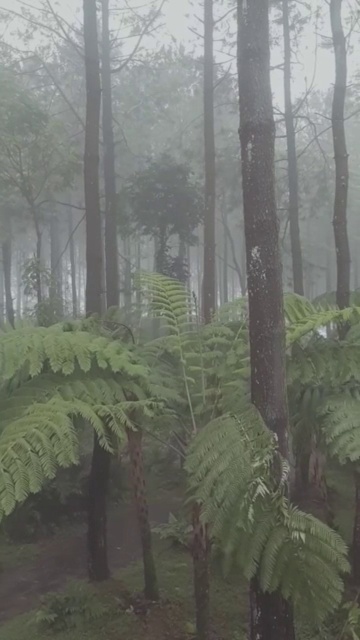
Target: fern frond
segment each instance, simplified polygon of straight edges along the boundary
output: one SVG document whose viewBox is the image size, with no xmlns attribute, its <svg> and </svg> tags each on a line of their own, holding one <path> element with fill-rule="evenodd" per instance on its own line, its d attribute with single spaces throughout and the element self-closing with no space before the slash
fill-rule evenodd
<svg viewBox="0 0 360 640">
<path fill-rule="evenodd" d="M 340 536 L 316 519 L 295 509 L 283 495 L 288 473 L 287 465 L 276 472 L 278 457 L 274 457 L 276 444 L 271 433 L 265 427 L 261 418 L 254 408 L 245 406 L 241 415 L 236 417 L 228 416 L 212 422 L 201 431 L 191 446 L 186 465 L 190 476 L 190 490 L 194 499 L 201 501 L 204 520 L 208 523 L 211 534 L 224 555 L 225 565 L 232 568 L 237 562 L 247 578 L 259 575 L 262 588 L 268 591 L 281 590 L 285 598 L 291 599 L 295 606 L 317 622 L 325 618 L 340 602 L 343 589 L 342 573 L 348 570 L 346 546 Z"/>
</svg>

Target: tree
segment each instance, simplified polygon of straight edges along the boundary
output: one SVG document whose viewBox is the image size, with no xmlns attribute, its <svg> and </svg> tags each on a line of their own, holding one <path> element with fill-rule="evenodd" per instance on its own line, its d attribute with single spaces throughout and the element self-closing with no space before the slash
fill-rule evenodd
<svg viewBox="0 0 360 640">
<path fill-rule="evenodd" d="M 107 307 L 119 306 L 119 285 L 117 227 L 117 203 L 114 136 L 113 125 L 113 102 L 112 93 L 110 37 L 109 26 L 109 0 L 102 0 L 102 124 L 104 148 L 104 156 L 103 160 L 105 193 L 105 266 Z"/>
<path fill-rule="evenodd" d="M 290 232 L 293 278 L 294 292 L 304 296 L 303 275 L 303 266 L 299 224 L 298 172 L 297 161 L 296 139 L 291 91 L 291 47 L 289 13 L 289 0 L 282 0 L 283 24 L 284 46 L 284 86 L 285 108 L 285 120 L 287 144 L 288 175 L 289 197 L 289 210 Z"/>
<path fill-rule="evenodd" d="M 170 241 L 173 236 L 177 236 L 180 242 L 191 244 L 196 242 L 194 231 L 202 218 L 203 212 L 203 202 L 198 184 L 193 180 L 192 174 L 188 165 L 177 163 L 169 154 L 163 154 L 156 160 L 150 161 L 145 169 L 136 173 L 128 182 L 126 189 L 126 195 L 132 215 L 136 222 L 136 226 L 143 234 L 154 238 L 156 247 L 155 258 L 156 272 L 166 275 L 183 278 L 183 274 L 186 264 L 179 265 L 177 260 L 170 255 Z"/>
<path fill-rule="evenodd" d="M 98 48 L 96 0 L 83 0 L 86 90 L 86 121 L 85 132 L 84 179 L 86 222 L 86 315 L 96 314 L 101 315 L 102 309 L 102 241 L 99 184 L 99 139 L 101 98 L 100 69 Z M 95 432 L 93 453 L 89 483 L 88 542 L 88 563 L 90 579 L 97 581 L 106 580 L 109 576 L 107 552 L 106 497 L 110 467 L 110 454 L 101 445 L 98 437 Z"/>
<path fill-rule="evenodd" d="M 214 74 L 213 41 L 214 20 L 213 13 L 213 0 L 204 0 L 204 85 L 203 89 L 204 109 L 204 149 L 205 171 L 205 206 L 204 229 L 204 258 L 203 291 L 202 305 L 205 322 L 210 322 L 216 307 L 216 268 L 215 245 L 215 224 L 216 188 L 215 140 L 214 115 Z"/>
<path fill-rule="evenodd" d="M 238 0 L 238 64 L 240 107 L 240 135 L 248 288 L 251 373 L 251 399 L 270 431 L 276 434 L 280 454 L 288 461 L 289 455 L 287 431 L 288 425 L 285 373 L 285 330 L 283 309 L 282 274 L 279 245 L 274 166 L 275 129 L 270 81 L 269 2 L 261 0 Z M 252 640 L 290 640 L 295 637 L 291 606 L 287 604 L 279 593 L 263 593 L 256 576 L 250 585 L 251 629 L 250 636 Z"/>
<path fill-rule="evenodd" d="M 344 116 L 347 82 L 347 61 L 346 42 L 343 30 L 341 14 L 342 6 L 342 0 L 330 0 L 330 13 L 335 59 L 335 80 L 332 109 L 332 127 L 335 163 L 335 193 L 333 222 L 335 239 L 337 266 L 337 291 L 336 298 L 339 308 L 343 309 L 349 306 L 350 286 L 350 263 L 351 263 L 349 242 L 347 230 L 347 206 L 349 175 Z M 348 326 L 339 326 L 339 334 L 341 338 L 345 338 Z"/>
</svg>

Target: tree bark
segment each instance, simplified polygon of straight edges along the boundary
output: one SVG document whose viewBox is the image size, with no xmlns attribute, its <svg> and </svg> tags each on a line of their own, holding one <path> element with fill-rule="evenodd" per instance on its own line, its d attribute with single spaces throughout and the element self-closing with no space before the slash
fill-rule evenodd
<svg viewBox="0 0 360 640">
<path fill-rule="evenodd" d="M 15 325 L 15 317 L 13 304 L 12 291 L 12 238 L 11 221 L 10 216 L 7 216 L 5 221 L 4 238 L 2 245 L 3 275 L 4 281 L 6 317 L 8 322 L 14 329 Z"/>
<path fill-rule="evenodd" d="M 100 73 L 97 32 L 96 0 L 83 0 L 84 19 L 85 70 L 86 76 L 86 117 L 85 140 L 84 169 L 85 205 L 86 215 L 86 314 L 101 313 L 101 301 L 102 289 L 101 282 L 102 264 L 100 199 L 99 194 L 99 137 L 101 96 Z"/>
<path fill-rule="evenodd" d="M 56 308 L 54 310 L 58 311 L 61 318 L 63 315 L 62 277 L 62 260 L 60 248 L 59 225 L 58 220 L 56 215 L 52 215 L 50 222 L 50 244 L 51 274 L 50 297 Z"/>
<path fill-rule="evenodd" d="M 347 61 L 346 42 L 343 30 L 341 14 L 342 0 L 331 0 L 330 7 L 331 26 L 333 39 L 335 58 L 335 80 L 332 110 L 332 128 L 335 164 L 335 192 L 333 221 L 337 262 L 337 285 L 336 300 L 340 309 L 348 307 L 350 302 L 350 252 L 347 228 L 347 205 L 349 174 L 344 117 L 347 82 Z M 344 323 L 339 326 L 339 336 L 342 340 L 345 337 L 349 327 Z"/>
<path fill-rule="evenodd" d="M 251 400 L 261 414 L 267 427 L 277 435 L 279 451 L 285 459 L 289 459 L 288 434 L 288 417 L 285 374 L 285 331 L 283 307 L 282 272 L 279 243 L 279 231 L 275 193 L 274 149 L 275 143 L 275 128 L 270 80 L 269 7 L 268 0 L 238 0 L 238 59 L 240 110 L 240 137 L 248 288 L 251 371 Z M 256 578 L 250 585 L 251 623 L 251 640 L 293 640 L 295 637 L 291 605 L 285 602 L 279 593 L 269 594 L 261 591 Z"/>
<path fill-rule="evenodd" d="M 213 10 L 213 0 L 205 0 L 204 5 L 204 90 L 203 94 L 204 100 L 204 149 L 205 171 L 205 209 L 204 232 L 204 263 L 202 309 L 205 322 L 210 322 L 216 307 L 216 267 L 215 244 L 215 222 L 216 188 L 215 142 L 214 119 L 214 70 L 213 47 L 213 31 L 214 27 Z"/>
<path fill-rule="evenodd" d="M 115 151 L 113 127 L 113 122 L 110 43 L 109 20 L 109 0 L 102 0 L 102 121 L 104 152 L 104 174 L 105 196 L 105 263 L 106 285 L 106 299 L 107 307 L 119 306 L 119 277 L 117 231 L 117 203 L 115 161 Z"/>
<path fill-rule="evenodd" d="M 131 465 L 134 496 L 139 526 L 143 558 L 145 588 L 144 589 L 145 597 L 153 602 L 159 600 L 159 595 L 155 565 L 152 548 L 152 540 L 148 506 L 146 496 L 144 467 L 142 449 L 142 435 L 141 431 L 134 431 L 128 428 L 127 432 Z"/>
<path fill-rule="evenodd" d="M 353 578 L 356 585 L 360 585 L 360 475 L 359 471 L 355 471 L 354 475 L 355 493 L 355 513 L 353 531 L 353 546 L 352 550 Z"/>
<path fill-rule="evenodd" d="M 68 215 L 68 223 L 69 245 L 70 271 L 71 282 L 72 302 L 72 313 L 74 318 L 76 318 L 78 314 L 78 299 L 77 295 L 76 274 L 75 246 L 74 237 L 74 233 L 73 216 L 71 208 L 69 206 Z"/>
<path fill-rule="evenodd" d="M 291 47 L 289 17 L 289 0 L 282 0 L 283 20 L 284 48 L 284 87 L 285 109 L 285 120 L 287 144 L 288 177 L 289 199 L 289 219 L 294 292 L 300 295 L 304 295 L 303 273 L 303 264 L 299 223 L 298 171 L 297 162 L 296 139 L 293 112 L 291 90 Z"/>
<path fill-rule="evenodd" d="M 84 173 L 86 228 L 86 314 L 90 315 L 96 313 L 100 315 L 102 310 L 102 236 L 99 191 L 99 139 L 101 96 L 99 55 L 98 48 L 96 0 L 83 0 L 86 91 L 86 111 Z M 95 433 L 89 488 L 88 535 L 88 571 L 91 580 L 100 581 L 109 577 L 106 537 L 107 533 L 106 510 L 106 497 L 108 484 L 110 461 L 110 454 L 102 449 Z"/>
</svg>

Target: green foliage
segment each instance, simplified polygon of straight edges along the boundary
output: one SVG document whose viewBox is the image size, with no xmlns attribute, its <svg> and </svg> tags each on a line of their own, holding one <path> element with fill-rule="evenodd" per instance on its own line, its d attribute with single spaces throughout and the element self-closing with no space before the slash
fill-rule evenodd
<svg viewBox="0 0 360 640">
<path fill-rule="evenodd" d="M 137 228 L 145 235 L 151 236 L 157 239 L 158 243 L 156 255 L 156 269 L 161 273 L 178 278 L 182 281 L 186 280 L 186 273 L 185 256 L 179 255 L 175 258 L 171 257 L 168 243 L 171 236 L 177 235 L 182 243 L 195 244 L 196 238 L 193 233 L 202 218 L 204 209 L 200 187 L 193 180 L 190 169 L 187 165 L 177 163 L 169 154 L 162 154 L 158 160 L 150 160 L 146 168 L 136 173 L 129 181 L 124 194 L 131 210 L 129 220 L 135 220 Z"/>
<path fill-rule="evenodd" d="M 135 429 L 140 417 L 151 418 L 159 403 L 156 394 L 152 395 L 149 380 L 149 370 L 136 353 L 125 344 L 82 329 L 81 325 L 65 326 L 74 330 L 64 331 L 64 327 L 58 325 L 50 328 L 26 328 L 7 333 L 0 337 L 0 373 L 4 381 L 3 389 L 0 395 L 0 416 L 2 428 L 0 435 L 0 515 L 9 514 L 18 502 L 23 502 L 29 493 L 40 491 L 45 479 L 53 478 L 59 465 L 66 467 L 78 462 L 78 435 L 73 423 L 80 421 L 91 426 L 96 432 L 102 445 L 111 452 L 124 437 L 125 428 Z"/>
<path fill-rule="evenodd" d="M 68 586 L 65 592 L 61 593 L 49 593 L 42 598 L 42 605 L 35 615 L 35 623 L 42 629 L 46 629 L 53 633 L 76 628 L 81 623 L 87 623 L 102 617 L 106 613 L 106 609 L 92 588 L 84 583 L 74 582 Z"/>
<path fill-rule="evenodd" d="M 203 506 L 203 517 L 223 554 L 226 568 L 238 565 L 247 578 L 258 575 L 263 589 L 267 591 L 281 590 L 285 598 L 290 598 L 301 615 L 319 622 L 338 606 L 341 600 L 343 589 L 341 574 L 348 571 L 347 548 L 341 537 L 315 518 L 298 510 L 290 504 L 286 497 L 288 471 L 287 466 L 274 451 L 273 436 L 267 431 L 255 409 L 251 406 L 245 407 L 242 415 L 222 417 L 206 426 L 193 442 L 187 462 L 193 498 L 200 501 Z"/>
<path fill-rule="evenodd" d="M 192 527 L 186 520 L 178 518 L 170 512 L 168 522 L 152 528 L 153 533 L 155 533 L 159 535 L 161 539 L 169 541 L 173 546 L 179 546 L 185 548 L 189 548 Z"/>
</svg>

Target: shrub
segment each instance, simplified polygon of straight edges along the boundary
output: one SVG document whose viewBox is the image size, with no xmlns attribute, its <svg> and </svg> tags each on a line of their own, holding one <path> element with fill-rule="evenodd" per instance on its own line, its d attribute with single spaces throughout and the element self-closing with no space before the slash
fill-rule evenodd
<svg viewBox="0 0 360 640">
<path fill-rule="evenodd" d="M 48 593 L 42 599 L 42 605 L 35 615 L 35 621 L 38 626 L 45 630 L 49 630 L 55 633 L 75 628 L 81 623 L 90 621 L 101 617 L 106 613 L 106 608 L 99 599 L 93 589 L 88 585 L 78 582 L 74 582 L 70 584 L 64 593 Z"/>
</svg>

